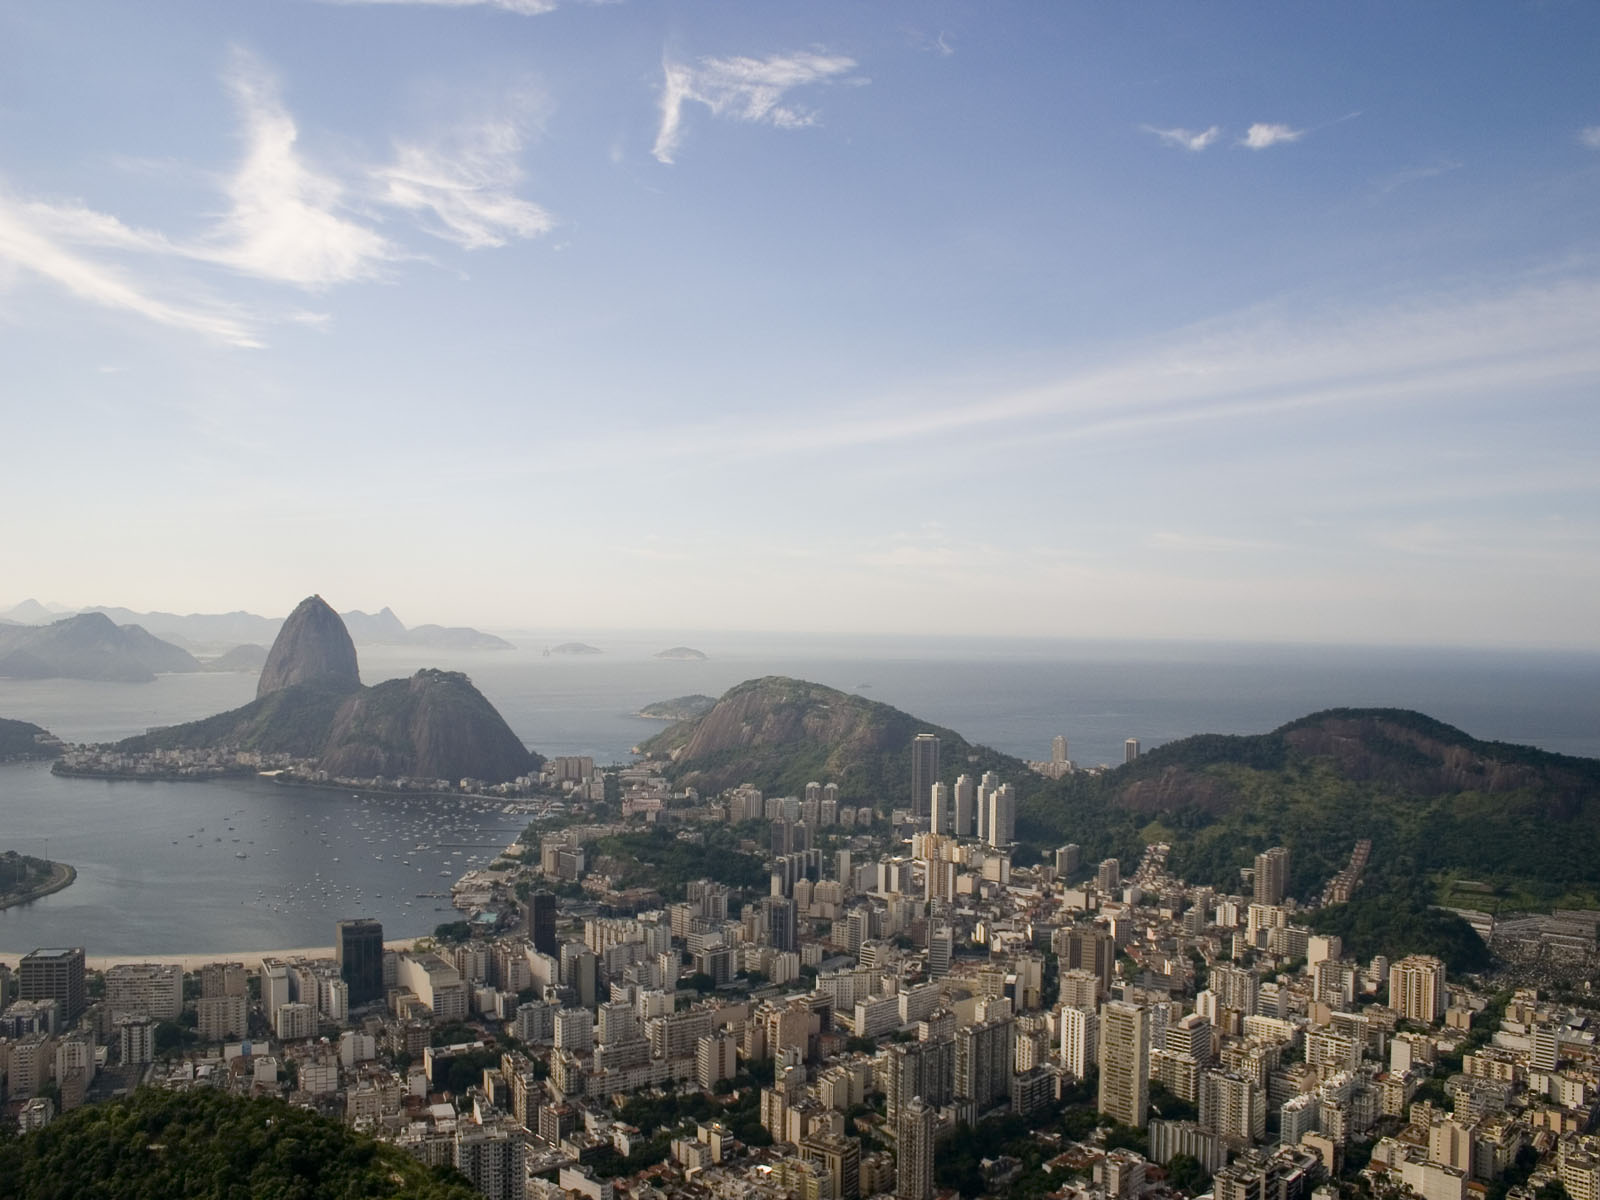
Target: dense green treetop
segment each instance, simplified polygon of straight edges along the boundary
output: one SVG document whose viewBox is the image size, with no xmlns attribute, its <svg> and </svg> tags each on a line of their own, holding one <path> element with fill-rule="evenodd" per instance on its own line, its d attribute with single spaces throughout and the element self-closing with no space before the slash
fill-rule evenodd
<svg viewBox="0 0 1600 1200">
<path fill-rule="evenodd" d="M 408 1200 L 475 1200 L 476 1192 L 458 1172 L 428 1168 L 402 1151 L 353 1132 L 338 1123 L 272 1099 L 247 1100 L 212 1091 L 170 1091 L 143 1089 L 130 1098 L 74 1110 L 37 1132 L 0 1141 L 0 1191 L 11 1200 L 281 1200 L 404 1198 Z"/>
</svg>

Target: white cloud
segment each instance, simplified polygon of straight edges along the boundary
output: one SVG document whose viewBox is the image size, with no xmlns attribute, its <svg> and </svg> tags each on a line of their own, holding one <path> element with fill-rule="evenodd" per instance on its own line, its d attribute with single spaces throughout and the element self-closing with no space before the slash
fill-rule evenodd
<svg viewBox="0 0 1600 1200">
<path fill-rule="evenodd" d="M 795 128 L 815 124 L 815 112 L 782 102 L 786 93 L 795 88 L 834 81 L 858 65 L 846 56 L 801 52 L 758 59 L 746 57 L 703 58 L 693 65 L 665 61 L 660 107 L 661 120 L 653 150 L 654 156 L 664 164 L 672 164 L 682 133 L 683 106 L 690 100 L 704 105 L 715 115 L 753 123 L 765 123 L 780 128 Z"/>
<path fill-rule="evenodd" d="M 296 152 L 297 126 L 281 102 L 276 82 L 249 54 L 237 53 L 230 85 L 245 121 L 246 155 L 226 186 L 233 208 L 218 227 L 191 252 L 198 256 L 256 277 L 313 288 L 373 277 L 381 264 L 399 256 L 399 250 L 381 235 L 341 214 L 343 190 L 337 181 L 310 168 Z"/>
<path fill-rule="evenodd" d="M 1141 129 L 1157 136 L 1165 144 L 1192 152 L 1203 151 L 1217 140 L 1222 132 L 1220 126 L 1213 125 L 1204 130 L 1196 131 L 1176 127 L 1164 129 L 1144 124 Z"/>
<path fill-rule="evenodd" d="M 514 194 L 523 174 L 517 162 L 524 140 L 517 120 L 502 117 L 460 128 L 438 143 L 399 142 L 394 163 L 373 172 L 381 187 L 378 200 L 387 205 L 432 216 L 428 231 L 467 250 L 501 246 L 512 238 L 530 238 L 549 232 L 554 223 L 548 211 Z"/>
<path fill-rule="evenodd" d="M 0 197 L 0 261 L 9 261 L 59 286 L 72 295 L 100 307 L 132 313 L 168 327 L 196 333 L 239 347 L 260 346 L 250 321 L 222 305 L 206 307 L 162 299 L 152 283 L 130 280 L 122 269 L 74 252 L 64 242 L 63 234 L 73 229 L 74 220 L 82 220 L 86 243 L 102 246 L 113 244 L 130 249 L 152 249 L 159 241 L 145 244 L 156 235 L 139 235 L 107 215 L 95 213 L 78 204 L 55 206 L 39 203 L 15 206 Z"/>
<path fill-rule="evenodd" d="M 12 201 L 0 193 L 0 260 L 48 280 L 81 299 L 238 346 L 261 346 L 258 327 L 268 319 L 315 327 L 327 323 L 329 314 L 295 310 L 272 315 L 213 300 L 193 278 L 180 278 L 173 268 L 184 263 L 216 266 L 249 278 L 315 290 L 377 276 L 386 265 L 407 257 L 406 250 L 351 213 L 343 182 L 309 164 L 298 149 L 298 127 L 282 101 L 275 79 L 251 56 L 239 51 L 231 62 L 228 83 L 242 116 L 243 159 L 221 182 L 230 206 L 214 225 L 186 238 L 136 227 L 78 201 Z M 511 238 L 537 236 L 553 226 L 548 212 L 513 193 L 522 176 L 517 160 L 524 139 L 517 117 L 501 117 L 456 129 L 437 142 L 398 142 L 394 163 L 359 175 L 356 197 L 421 215 L 427 231 L 466 249 L 502 245 Z"/>
<path fill-rule="evenodd" d="M 1249 128 L 1244 138 L 1240 139 L 1240 144 L 1256 150 L 1264 149 L 1282 143 L 1289 143 L 1299 140 L 1306 131 L 1293 129 L 1289 125 L 1268 123 L 1254 123 Z"/>
<path fill-rule="evenodd" d="M 1589 148 L 1600 149 L 1600 125 L 1586 127 L 1579 131 L 1578 138 L 1581 143 Z"/>
</svg>

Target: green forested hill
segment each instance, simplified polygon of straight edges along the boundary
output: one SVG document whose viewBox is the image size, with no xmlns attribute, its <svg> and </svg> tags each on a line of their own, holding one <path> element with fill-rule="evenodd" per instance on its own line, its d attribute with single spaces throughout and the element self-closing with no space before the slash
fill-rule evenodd
<svg viewBox="0 0 1600 1200">
<path fill-rule="evenodd" d="M 1024 763 L 986 747 L 972 745 L 954 731 L 928 723 L 888 705 L 806 681 L 776 676 L 746 681 L 727 691 L 705 715 L 674 725 L 640 746 L 644 754 L 669 760 L 668 777 L 711 792 L 748 782 L 771 794 L 799 794 L 809 781 L 838 783 L 843 801 L 886 809 L 906 806 L 910 799 L 910 745 L 917 733 L 932 732 L 941 739 L 941 777 L 950 782 L 959 774 L 995 770 L 1019 785 L 1027 773 Z"/>
<path fill-rule="evenodd" d="M 77 1109 L 30 1135 L 0 1139 L 0 1194 L 11 1200 L 281 1200 L 400 1198 L 411 1200 L 475 1200 L 477 1192 L 454 1170 L 430 1169 L 395 1147 L 382 1145 L 315 1114 L 270 1099 L 247 1100 L 209 1091 L 172 1092 L 146 1089 L 125 1100 Z"/>
<path fill-rule="evenodd" d="M 1085 853 L 1132 855 L 1143 841 L 1164 840 L 1173 843 L 1172 868 L 1187 880 L 1237 891 L 1239 872 L 1261 850 L 1281 843 L 1292 850 L 1290 891 L 1301 899 L 1314 899 L 1360 837 L 1374 841 L 1368 884 L 1373 893 L 1422 880 L 1440 902 L 1486 909 L 1600 904 L 1594 864 L 1600 857 L 1600 762 L 1477 739 L 1422 714 L 1392 709 L 1338 709 L 1305 717 L 1267 734 L 1248 737 L 1201 736 L 1171 743 L 1098 778 L 1075 777 L 1035 789 L 1023 802 L 1018 835 L 1043 847 L 1069 840 L 1084 843 Z M 1470 891 L 1454 891 L 1464 878 Z"/>
<path fill-rule="evenodd" d="M 0 761 L 55 758 L 60 755 L 60 747 L 41 726 L 22 721 L 0 718 Z M 40 744 L 39 737 L 47 738 L 47 744 Z"/>
</svg>

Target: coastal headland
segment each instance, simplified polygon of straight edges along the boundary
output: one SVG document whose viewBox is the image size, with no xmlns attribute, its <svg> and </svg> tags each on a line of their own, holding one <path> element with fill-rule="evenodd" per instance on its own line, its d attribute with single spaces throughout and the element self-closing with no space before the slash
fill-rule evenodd
<svg viewBox="0 0 1600 1200">
<path fill-rule="evenodd" d="M 76 881 L 76 869 L 69 864 L 58 862 L 43 863 L 42 860 L 28 859 L 29 864 L 37 862 L 48 866 L 49 872 L 46 878 L 35 884 L 12 891 L 0 892 L 0 910 L 27 903 L 62 890 Z"/>
</svg>

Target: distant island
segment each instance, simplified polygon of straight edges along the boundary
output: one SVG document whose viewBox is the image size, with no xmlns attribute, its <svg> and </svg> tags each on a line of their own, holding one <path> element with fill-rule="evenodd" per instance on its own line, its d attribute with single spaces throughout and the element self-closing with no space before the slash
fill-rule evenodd
<svg viewBox="0 0 1600 1200">
<path fill-rule="evenodd" d="M 703 652 L 697 649 L 685 646 L 675 646 L 657 653 L 654 657 L 658 659 L 675 660 L 704 661 L 709 657 Z"/>
<path fill-rule="evenodd" d="M 0 909 L 26 903 L 61 890 L 74 883 L 77 871 L 70 865 L 23 855 L 15 851 L 0 852 Z"/>
<path fill-rule="evenodd" d="M 657 702 L 644 706 L 635 715 L 641 718 L 674 722 L 697 719 L 716 705 L 716 698 L 700 694 L 694 694 Z"/>
<path fill-rule="evenodd" d="M 566 655 L 597 655 L 603 653 L 600 649 L 588 644 L 580 642 L 565 642 L 547 649 L 545 654 Z"/>
</svg>

